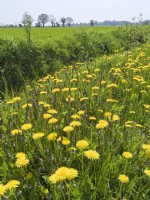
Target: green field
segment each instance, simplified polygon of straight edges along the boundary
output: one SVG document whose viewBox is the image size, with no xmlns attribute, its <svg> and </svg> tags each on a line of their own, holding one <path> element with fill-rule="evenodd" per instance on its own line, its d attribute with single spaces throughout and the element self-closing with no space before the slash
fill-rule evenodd
<svg viewBox="0 0 150 200">
<path fill-rule="evenodd" d="M 37 28 L 33 27 L 31 33 L 31 39 L 36 42 L 47 42 L 52 39 L 60 39 L 60 37 L 64 37 L 72 34 L 76 31 L 81 29 L 82 28 L 83 30 L 83 27 L 59 27 L 51 28 L 53 27 Z M 21 38 L 25 39 L 26 38 L 26 34 L 24 28 L 0 28 L 0 37 L 7 38 Z M 84 27 L 85 30 L 93 30 L 104 33 L 108 33 L 116 29 L 116 27 L 110 26 L 100 26 L 98 27 Z"/>
</svg>

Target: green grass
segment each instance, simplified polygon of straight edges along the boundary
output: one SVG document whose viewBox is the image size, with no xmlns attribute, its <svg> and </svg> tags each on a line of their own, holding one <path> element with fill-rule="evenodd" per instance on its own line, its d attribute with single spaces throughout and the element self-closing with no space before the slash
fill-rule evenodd
<svg viewBox="0 0 150 200">
<path fill-rule="evenodd" d="M 65 36 L 70 34 L 71 35 L 74 31 L 79 30 L 82 28 L 80 27 L 59 27 L 51 28 L 53 27 L 37 28 L 33 27 L 31 33 L 31 39 L 36 42 L 47 42 L 51 40 L 52 39 L 60 39 L 61 37 L 65 37 Z M 21 38 L 25 39 L 26 38 L 26 34 L 25 33 L 24 28 L 0 28 L 0 37 L 7 38 Z M 107 33 L 111 32 L 111 31 L 116 29 L 116 27 L 109 26 L 107 27 L 100 26 L 98 27 L 86 27 L 84 28 L 88 30 L 90 29 L 101 32 L 107 32 Z"/>
</svg>

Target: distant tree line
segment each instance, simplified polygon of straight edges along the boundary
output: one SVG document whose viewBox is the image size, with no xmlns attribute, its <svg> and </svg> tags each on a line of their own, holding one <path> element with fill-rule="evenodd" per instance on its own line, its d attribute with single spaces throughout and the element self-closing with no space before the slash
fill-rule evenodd
<svg viewBox="0 0 150 200">
<path fill-rule="evenodd" d="M 74 22 L 73 18 L 69 17 L 62 17 L 58 20 L 52 15 L 50 15 L 43 13 L 38 16 L 38 17 L 35 24 L 36 27 L 45 27 L 45 25 L 49 22 L 50 22 L 52 27 L 57 27 L 64 26 L 62 27 L 69 26 L 67 27 L 76 26 L 119 26 L 131 24 L 137 24 L 150 25 L 150 20 L 143 20 L 142 18 L 142 14 L 139 14 L 139 17 L 134 17 L 132 18 L 132 22 L 128 21 L 122 21 L 110 20 L 106 20 L 102 22 L 97 22 L 96 20 L 92 20 L 91 18 L 90 22 L 86 23 L 74 23 Z M 34 21 L 31 15 L 27 12 L 25 12 L 22 19 L 21 23 L 13 25 L 14 24 L 10 24 L 4 25 L 0 24 L 0 27 L 20 27 L 24 26 L 25 28 L 25 18 L 28 22 L 28 26 L 29 26 L 29 22 L 32 27 Z"/>
</svg>

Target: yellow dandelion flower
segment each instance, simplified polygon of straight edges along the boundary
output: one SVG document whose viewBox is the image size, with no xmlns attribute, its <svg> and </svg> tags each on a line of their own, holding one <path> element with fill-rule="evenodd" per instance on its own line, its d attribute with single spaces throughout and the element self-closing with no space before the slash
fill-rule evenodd
<svg viewBox="0 0 150 200">
<path fill-rule="evenodd" d="M 70 126 L 74 127 L 79 126 L 81 126 L 83 124 L 79 121 L 72 121 L 70 124 Z"/>
<path fill-rule="evenodd" d="M 71 102 L 74 101 L 74 98 L 69 95 L 68 96 L 66 99 L 67 102 Z"/>
<path fill-rule="evenodd" d="M 15 164 L 18 168 L 23 167 L 29 164 L 29 160 L 25 157 L 26 158 L 23 157 L 21 158 L 19 158 L 17 159 Z"/>
<path fill-rule="evenodd" d="M 105 120 L 100 120 L 96 126 L 97 129 L 102 129 L 108 126 L 108 122 Z"/>
<path fill-rule="evenodd" d="M 56 93 L 60 92 L 60 89 L 58 88 L 54 88 L 52 91 L 52 93 Z"/>
<path fill-rule="evenodd" d="M 89 151 L 85 151 L 85 156 L 89 159 L 93 159 L 91 160 L 95 159 L 93 160 L 99 159 L 100 155 L 99 153 L 98 153 L 94 150 L 87 150 Z"/>
<path fill-rule="evenodd" d="M 17 115 L 19 113 L 17 112 L 12 112 L 11 115 Z"/>
<path fill-rule="evenodd" d="M 80 97 L 80 101 L 88 100 L 90 98 L 86 97 L 82 97 L 81 99 Z"/>
<path fill-rule="evenodd" d="M 108 85 L 107 84 L 107 88 L 117 88 L 118 87 L 117 84 L 113 83 Z"/>
<path fill-rule="evenodd" d="M 70 88 L 70 92 L 71 90 L 73 92 L 78 90 L 78 88 L 74 87 L 75 88 Z"/>
<path fill-rule="evenodd" d="M 57 114 L 58 112 L 54 109 L 49 109 L 47 112 L 51 114 Z"/>
<path fill-rule="evenodd" d="M 149 109 L 150 107 L 150 105 L 146 104 L 142 104 L 144 105 L 144 108 Z"/>
<path fill-rule="evenodd" d="M 18 158 L 26 158 L 26 154 L 22 152 L 18 152 L 15 157 Z"/>
<path fill-rule="evenodd" d="M 128 152 L 123 152 L 122 157 L 123 155 L 123 157 L 128 159 L 133 157 L 132 153 Z"/>
<path fill-rule="evenodd" d="M 42 101 L 39 101 L 38 103 L 39 105 L 43 105 L 46 104 Z"/>
<path fill-rule="evenodd" d="M 52 140 L 56 140 L 58 134 L 55 132 L 51 133 L 47 136 L 47 138 L 49 141 Z"/>
<path fill-rule="evenodd" d="M 16 188 L 20 185 L 20 181 L 16 180 L 11 180 L 6 184 L 6 188 L 9 189 Z"/>
<path fill-rule="evenodd" d="M 102 86 L 103 85 L 107 82 L 103 80 L 101 82 Z"/>
<path fill-rule="evenodd" d="M 134 126 L 142 128 L 144 127 L 140 124 L 137 124 Z"/>
<path fill-rule="evenodd" d="M 52 175 L 48 177 L 50 178 L 48 178 L 49 182 L 50 182 L 54 184 L 58 182 L 59 180 L 57 175 L 55 174 Z"/>
<path fill-rule="evenodd" d="M 71 126 L 67 126 L 63 128 L 63 131 L 66 132 L 71 132 L 75 129 Z"/>
<path fill-rule="evenodd" d="M 71 118 L 74 119 L 80 119 L 81 118 L 80 115 L 76 114 L 74 115 L 72 115 Z"/>
<path fill-rule="evenodd" d="M 100 69 L 96 68 L 94 71 L 94 73 L 96 73 L 100 71 Z"/>
<path fill-rule="evenodd" d="M 44 137 L 44 133 L 40 132 L 36 132 L 38 133 L 34 133 L 32 136 L 32 137 L 34 140 L 39 139 L 43 137 Z"/>
<path fill-rule="evenodd" d="M 76 148 L 74 147 L 70 147 L 67 149 L 71 151 L 74 150 L 75 152 Z"/>
<path fill-rule="evenodd" d="M 11 131 L 12 136 L 13 135 L 17 135 L 22 134 L 22 130 L 18 129 L 15 129 Z"/>
<path fill-rule="evenodd" d="M 86 112 L 83 110 L 82 110 L 78 111 L 79 116 L 80 115 L 82 115 Z"/>
<path fill-rule="evenodd" d="M 47 122 L 50 124 L 54 124 L 58 122 L 58 119 L 54 118 L 52 118 Z"/>
<path fill-rule="evenodd" d="M 120 174 L 118 178 L 120 182 L 124 183 L 128 183 L 129 181 L 129 177 L 123 174 L 121 174 L 121 176 Z"/>
<path fill-rule="evenodd" d="M 23 109 L 28 107 L 32 107 L 32 104 L 28 103 L 30 104 L 24 104 L 22 107 Z"/>
<path fill-rule="evenodd" d="M 44 115 L 43 113 L 43 118 L 46 119 L 52 118 L 50 117 L 53 115 L 46 113 Z"/>
<path fill-rule="evenodd" d="M 69 145 L 71 143 L 69 139 L 65 137 L 63 137 L 62 144 L 65 145 Z"/>
<path fill-rule="evenodd" d="M 77 140 L 76 147 L 81 150 L 86 149 L 89 145 L 89 143 L 85 140 L 79 140 L 78 142 Z"/>
<path fill-rule="evenodd" d="M 47 94 L 47 92 L 45 91 L 41 91 L 40 94 Z"/>
<path fill-rule="evenodd" d="M 44 103 L 44 107 L 46 108 L 50 107 L 50 104 L 46 103 Z"/>
<path fill-rule="evenodd" d="M 12 100 L 13 102 L 17 102 L 21 100 L 21 97 L 14 97 Z"/>
<path fill-rule="evenodd" d="M 150 152 L 150 144 L 143 144 L 142 147 L 144 150 L 149 150 Z"/>
<path fill-rule="evenodd" d="M 32 124 L 28 123 L 27 123 L 21 126 L 22 131 L 23 130 L 28 130 L 32 128 Z"/>
<path fill-rule="evenodd" d="M 91 90 L 99 90 L 99 87 L 95 86 L 91 88 L 93 89 Z"/>
<path fill-rule="evenodd" d="M 150 170 L 144 170 L 144 173 L 150 177 Z"/>
<path fill-rule="evenodd" d="M 90 115 L 89 120 L 94 120 L 92 121 L 96 120 L 96 117 L 92 116 L 91 116 Z"/>
<path fill-rule="evenodd" d="M 69 88 L 64 88 L 63 87 L 62 92 L 68 92 L 69 90 Z"/>
<path fill-rule="evenodd" d="M 15 101 L 11 100 L 6 103 L 8 104 L 13 104 L 14 102 Z"/>
<path fill-rule="evenodd" d="M 0 197 L 3 196 L 7 189 L 7 187 L 2 184 L 0 184 Z"/>
<path fill-rule="evenodd" d="M 124 79 L 122 79 L 121 82 L 122 84 L 126 84 L 124 83 L 128 82 Z"/>
<path fill-rule="evenodd" d="M 67 172 L 67 179 L 70 180 L 74 179 L 74 178 L 78 177 L 78 171 L 77 170 L 73 168 L 69 168 Z"/>
</svg>

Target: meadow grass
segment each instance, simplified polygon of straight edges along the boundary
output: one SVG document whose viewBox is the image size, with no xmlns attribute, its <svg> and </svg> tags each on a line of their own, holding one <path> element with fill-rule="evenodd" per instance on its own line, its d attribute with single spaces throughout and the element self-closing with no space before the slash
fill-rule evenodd
<svg viewBox="0 0 150 200">
<path fill-rule="evenodd" d="M 64 67 L 58 71 L 53 75 L 48 75 L 40 79 L 34 83 L 26 86 L 26 89 L 18 96 L 11 97 L 7 96 L 2 104 L 2 121 L 1 150 L 0 154 L 1 168 L 0 174 L 1 178 L 0 191 L 0 196 L 10 199 L 34 199 L 38 200 L 42 199 L 65 200 L 121 200 L 125 199 L 130 200 L 148 200 L 150 196 L 150 133 L 149 129 L 150 123 L 150 47 L 150 43 L 132 51 L 128 51 L 121 54 L 115 54 L 111 56 L 104 56 L 94 62 L 77 63 L 73 66 Z"/>
<path fill-rule="evenodd" d="M 31 40 L 35 42 L 40 43 L 44 42 L 45 43 L 50 41 L 51 40 L 55 39 L 59 39 L 63 37 L 68 36 L 79 30 L 83 28 L 83 27 L 46 27 L 44 28 L 40 27 L 33 27 L 31 33 Z M 21 28 L 0 28 L 0 37 L 5 38 L 11 38 L 26 39 L 26 36 L 24 28 L 23 27 Z M 94 30 L 100 32 L 108 33 L 116 29 L 116 27 L 110 26 L 96 26 L 94 27 L 84 27 L 85 30 Z"/>
</svg>

